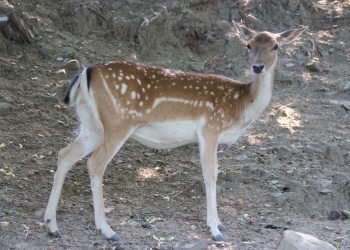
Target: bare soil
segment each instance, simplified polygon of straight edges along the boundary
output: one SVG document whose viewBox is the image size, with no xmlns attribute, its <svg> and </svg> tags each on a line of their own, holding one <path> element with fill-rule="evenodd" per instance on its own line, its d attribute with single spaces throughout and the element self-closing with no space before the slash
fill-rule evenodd
<svg viewBox="0 0 350 250">
<path fill-rule="evenodd" d="M 102 1 L 83 0 L 79 1 L 10 0 L 11 8 L 0 2 L 2 16 L 16 10 L 35 32 L 35 40 L 32 44 L 20 43 L 0 37 L 7 47 L 0 59 L 0 103 L 10 104 L 11 108 L 0 113 L 0 249 L 183 249 L 186 245 L 200 242 L 206 246 L 197 249 L 275 249 L 283 230 L 303 228 L 341 250 L 350 249 L 350 221 L 341 211 L 350 209 L 350 127 L 349 108 L 346 104 L 333 101 L 349 101 L 350 91 L 344 88 L 350 82 L 349 59 L 350 5 L 348 1 L 263 1 L 259 0 L 223 1 L 156 1 L 152 0 Z M 92 198 L 86 166 L 86 158 L 79 161 L 68 174 L 61 196 L 57 217 L 62 238 L 54 238 L 48 235 L 43 221 L 43 216 L 49 196 L 59 150 L 72 142 L 78 133 L 79 125 L 74 109 L 63 106 L 61 100 L 70 81 L 79 70 L 67 70 L 66 76 L 57 74 L 68 59 L 76 58 L 84 67 L 101 61 L 128 60 L 180 70 L 219 74 L 245 81 L 251 81 L 247 52 L 235 30 L 225 30 L 218 21 L 241 20 L 251 29 L 280 32 L 306 24 L 310 28 L 295 43 L 284 46 L 279 52 L 278 72 L 291 80 L 275 81 L 273 98 L 268 108 L 235 145 L 220 145 L 219 150 L 218 209 L 221 220 L 228 230 L 224 234 L 228 243 L 214 242 L 206 227 L 205 197 L 197 145 L 190 145 L 170 150 L 154 150 L 129 140 L 109 165 L 104 176 L 104 196 L 108 222 L 121 238 L 123 242 L 110 242 L 98 233 L 94 225 Z M 156 16 L 163 6 L 167 7 L 168 17 Z M 313 73 L 305 67 L 313 62 L 319 71 Z M 149 26 L 143 25 L 145 16 L 150 21 Z M 266 228 L 269 224 L 277 227 Z"/>
</svg>

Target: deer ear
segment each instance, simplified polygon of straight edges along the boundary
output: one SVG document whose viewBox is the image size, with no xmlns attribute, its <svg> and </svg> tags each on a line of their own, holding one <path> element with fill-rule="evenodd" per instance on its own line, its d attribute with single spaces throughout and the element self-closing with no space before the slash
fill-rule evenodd
<svg viewBox="0 0 350 250">
<path fill-rule="evenodd" d="M 277 39 L 280 45 L 285 44 L 291 43 L 293 41 L 300 35 L 309 27 L 305 26 L 304 27 L 297 29 L 288 30 L 278 34 L 278 38 Z"/>
<path fill-rule="evenodd" d="M 252 31 L 245 27 L 240 25 L 233 21 L 232 22 L 238 31 L 242 39 L 247 42 L 250 40 L 255 33 L 256 32 Z"/>
</svg>

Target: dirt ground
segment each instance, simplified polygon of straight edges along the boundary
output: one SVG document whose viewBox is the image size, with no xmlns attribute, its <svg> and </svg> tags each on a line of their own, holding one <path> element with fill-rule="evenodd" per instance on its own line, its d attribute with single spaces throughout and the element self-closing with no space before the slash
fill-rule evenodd
<svg viewBox="0 0 350 250">
<path fill-rule="evenodd" d="M 77 1 L 9 0 L 0 2 L 0 17 L 16 11 L 31 28 L 35 37 L 33 43 L 17 42 L 0 34 L 0 42 L 6 46 L 0 53 L 0 102 L 11 106 L 0 108 L 0 249 L 250 249 L 274 249 L 284 229 L 306 230 L 340 250 L 350 249 L 350 224 L 345 212 L 350 210 L 350 120 L 349 115 L 350 5 L 349 1 L 305 0 L 291 1 L 244 0 L 232 1 L 196 0 L 161 1 L 141 0 L 100 1 L 84 0 Z M 186 71 L 218 74 L 244 81 L 251 81 L 247 53 L 236 31 L 227 26 L 230 20 L 240 21 L 252 29 L 279 32 L 306 24 L 309 28 L 298 40 L 280 49 L 273 97 L 268 108 L 236 144 L 219 146 L 218 212 L 222 222 L 228 229 L 223 235 L 228 239 L 227 243 L 214 242 L 206 227 L 205 197 L 197 145 L 190 145 L 170 150 L 156 150 L 145 147 L 133 141 L 128 141 L 109 165 L 104 176 L 104 196 L 108 222 L 121 238 L 121 242 L 108 241 L 96 231 L 93 215 L 92 198 L 85 158 L 78 162 L 68 174 L 61 196 L 57 217 L 62 238 L 54 238 L 48 235 L 43 221 L 43 216 L 50 193 L 59 150 L 69 144 L 77 136 L 79 125 L 74 109 L 65 107 L 61 101 L 70 80 L 84 67 L 101 61 L 127 60 Z M 79 70 L 69 69 L 64 63 L 76 58 L 82 66 Z M 66 74 L 60 72 L 65 66 Z"/>
</svg>

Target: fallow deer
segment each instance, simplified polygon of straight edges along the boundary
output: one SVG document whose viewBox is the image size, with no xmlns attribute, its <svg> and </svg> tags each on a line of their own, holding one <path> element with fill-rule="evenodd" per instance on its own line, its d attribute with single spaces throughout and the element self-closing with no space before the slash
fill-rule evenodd
<svg viewBox="0 0 350 250">
<path fill-rule="evenodd" d="M 111 240 L 117 241 L 121 240 L 106 222 L 103 197 L 102 182 L 105 168 L 127 139 L 131 138 L 150 147 L 160 149 L 168 149 L 191 143 L 198 143 L 206 193 L 207 225 L 214 239 L 218 241 L 226 241 L 220 231 L 226 230 L 219 220 L 217 209 L 216 184 L 218 171 L 217 149 L 219 143 L 233 143 L 245 132 L 251 121 L 257 118 L 268 105 L 272 94 L 275 67 L 277 62 L 277 51 L 279 46 L 292 42 L 308 27 L 289 30 L 279 33 L 255 32 L 233 22 L 241 37 L 246 43 L 254 76 L 253 81 L 248 83 L 240 82 L 219 75 L 189 73 L 148 66 L 132 62 L 114 62 L 102 63 L 86 68 L 72 82 L 64 100 L 67 105 L 75 105 L 81 124 L 80 134 L 74 142 L 59 152 L 58 165 L 44 218 L 49 234 L 60 238 L 56 220 L 56 212 L 65 176 L 75 162 L 91 153 L 87 163 L 93 197 L 95 223 L 97 230 Z"/>
</svg>

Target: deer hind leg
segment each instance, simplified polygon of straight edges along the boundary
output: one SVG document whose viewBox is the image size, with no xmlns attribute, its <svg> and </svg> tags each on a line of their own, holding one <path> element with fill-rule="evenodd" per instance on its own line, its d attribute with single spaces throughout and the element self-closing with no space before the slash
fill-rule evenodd
<svg viewBox="0 0 350 250">
<path fill-rule="evenodd" d="M 129 128 L 130 125 L 123 124 L 125 126 L 119 126 L 126 129 L 120 129 L 115 132 L 107 133 L 105 130 L 105 135 L 101 143 L 91 156 L 87 163 L 91 182 L 91 188 L 93 196 L 94 213 L 95 219 L 95 224 L 98 231 L 109 239 L 115 241 L 119 241 L 120 239 L 116 234 L 110 227 L 106 221 L 105 214 L 103 196 L 102 184 L 104 172 L 108 163 L 119 150 L 126 140 L 127 140 L 134 130 Z"/>
<path fill-rule="evenodd" d="M 201 134 L 199 137 L 199 143 L 201 163 L 202 167 L 204 180 L 206 191 L 207 217 L 207 225 L 215 241 L 226 241 L 226 240 L 219 231 L 226 231 L 225 227 L 221 223 L 218 217 L 217 207 L 216 186 L 217 176 L 218 172 L 217 155 L 217 149 L 218 145 L 217 138 L 212 138 L 209 136 L 203 137 Z"/>
<path fill-rule="evenodd" d="M 49 234 L 56 237 L 62 237 L 58 230 L 56 219 L 56 213 L 60 195 L 62 188 L 66 175 L 71 168 L 75 162 L 89 154 L 98 146 L 101 140 L 102 131 L 102 127 L 98 128 L 91 129 L 82 127 L 81 133 L 75 141 L 71 144 L 60 151 L 59 153 L 57 170 L 54 176 L 54 180 L 49 200 L 44 217 L 44 220 L 48 230 Z"/>
</svg>

